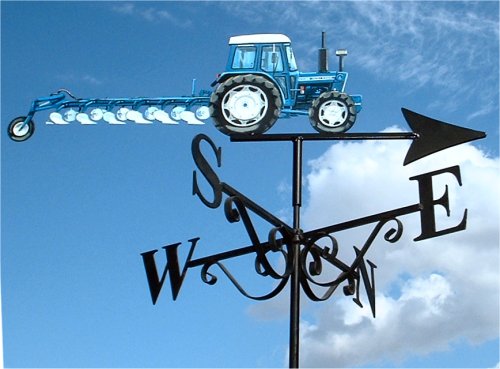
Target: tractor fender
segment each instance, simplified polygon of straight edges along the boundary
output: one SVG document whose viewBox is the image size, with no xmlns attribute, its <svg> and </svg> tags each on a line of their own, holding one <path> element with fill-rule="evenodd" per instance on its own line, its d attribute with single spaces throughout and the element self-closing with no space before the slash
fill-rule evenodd
<svg viewBox="0 0 500 369">
<path fill-rule="evenodd" d="M 243 73 L 239 72 L 237 73 L 229 72 L 223 73 L 213 82 L 211 86 L 214 87 L 218 84 L 222 83 L 228 79 L 235 76 L 242 75 L 257 75 L 262 77 L 274 84 L 280 93 L 280 94 L 282 105 L 285 103 L 285 96 L 280 86 L 274 78 L 268 74 L 260 72 L 250 71 L 249 72 Z"/>
</svg>

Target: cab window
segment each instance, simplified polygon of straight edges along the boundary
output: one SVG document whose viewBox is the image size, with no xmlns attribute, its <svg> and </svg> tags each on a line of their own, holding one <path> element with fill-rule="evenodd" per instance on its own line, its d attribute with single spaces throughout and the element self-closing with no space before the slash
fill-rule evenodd
<svg viewBox="0 0 500 369">
<path fill-rule="evenodd" d="M 238 46 L 236 49 L 233 60 L 232 67 L 234 69 L 250 69 L 254 68 L 255 63 L 256 51 L 256 46 Z"/>
<path fill-rule="evenodd" d="M 292 49 L 290 45 L 287 45 L 285 48 L 289 66 L 289 70 L 291 71 L 295 71 L 298 69 L 294 55 Z"/>
<path fill-rule="evenodd" d="M 279 47 L 273 46 L 264 46 L 262 50 L 261 69 L 267 72 L 283 72 L 283 63 Z"/>
</svg>

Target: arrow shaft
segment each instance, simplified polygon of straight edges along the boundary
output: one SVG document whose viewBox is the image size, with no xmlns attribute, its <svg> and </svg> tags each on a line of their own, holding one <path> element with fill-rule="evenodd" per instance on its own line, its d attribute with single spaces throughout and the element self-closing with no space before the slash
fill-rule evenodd
<svg viewBox="0 0 500 369">
<path fill-rule="evenodd" d="M 248 136 L 242 135 L 231 135 L 231 142 L 246 142 L 269 141 L 294 141 L 300 138 L 305 141 L 318 141 L 341 140 L 387 140 L 416 139 L 420 136 L 413 132 L 388 132 L 384 133 L 337 133 L 327 134 L 323 133 L 299 134 L 265 134 Z"/>
</svg>

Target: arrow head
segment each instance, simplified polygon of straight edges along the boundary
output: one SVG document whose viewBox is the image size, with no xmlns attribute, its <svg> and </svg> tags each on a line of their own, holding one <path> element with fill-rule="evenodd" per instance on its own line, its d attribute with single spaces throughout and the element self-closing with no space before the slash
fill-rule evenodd
<svg viewBox="0 0 500 369">
<path fill-rule="evenodd" d="M 404 108 L 402 108 L 402 112 L 408 124 L 414 133 L 418 134 L 418 138 L 414 139 L 408 151 L 404 161 L 403 166 L 429 155 L 448 148 L 457 145 L 486 137 L 485 132 L 470 129 L 443 122 L 417 113 Z"/>
</svg>

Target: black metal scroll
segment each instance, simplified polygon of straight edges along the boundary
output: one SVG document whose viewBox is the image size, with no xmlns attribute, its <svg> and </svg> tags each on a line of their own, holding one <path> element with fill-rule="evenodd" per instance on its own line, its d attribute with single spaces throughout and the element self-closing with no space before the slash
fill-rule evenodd
<svg viewBox="0 0 500 369">
<path fill-rule="evenodd" d="M 193 192 L 208 208 L 217 209 L 223 204 L 225 217 L 229 223 L 239 223 L 243 225 L 250 239 L 250 245 L 193 260 L 194 250 L 200 238 L 193 238 L 188 256 L 181 271 L 177 254 L 180 243 L 164 246 L 167 262 L 160 278 L 155 263 L 156 249 L 142 254 L 153 304 L 157 302 L 160 291 L 168 274 L 174 300 L 176 299 L 188 269 L 200 266 L 202 282 L 212 285 L 218 281 L 214 270 L 217 266 L 243 296 L 256 300 L 265 300 L 276 297 L 290 281 L 290 341 L 289 366 L 296 369 L 299 365 L 299 340 L 300 290 L 312 301 L 326 301 L 341 287 L 344 294 L 352 297 L 357 306 L 363 307 L 360 296 L 363 285 L 373 315 L 375 318 L 375 264 L 365 257 L 377 238 L 382 237 L 385 242 L 392 243 L 399 241 L 403 233 L 403 225 L 398 217 L 416 212 L 420 213 L 421 233 L 414 241 L 431 238 L 466 229 L 467 208 L 459 224 L 445 229 L 438 229 L 434 208 L 441 205 L 450 216 L 450 211 L 447 188 L 440 199 L 434 199 L 432 183 L 433 177 L 450 172 L 461 186 L 460 167 L 454 166 L 409 178 L 418 182 L 420 202 L 411 205 L 309 231 L 303 232 L 300 225 L 300 211 L 302 204 L 302 159 L 303 141 L 332 140 L 380 140 L 409 139 L 413 141 L 404 161 L 405 165 L 438 151 L 458 144 L 485 137 L 485 133 L 452 125 L 403 109 L 403 115 L 414 132 L 399 133 L 287 134 L 274 134 L 247 136 L 231 136 L 231 142 L 286 141 L 293 143 L 293 180 L 292 191 L 293 225 L 288 225 L 228 184 L 220 180 L 216 172 L 202 152 L 201 146 L 204 141 L 212 151 L 217 167 L 222 166 L 222 151 L 207 135 L 197 135 L 192 142 L 192 155 L 198 170 L 193 171 Z M 258 275 L 276 280 L 271 291 L 262 295 L 252 295 L 238 281 L 224 264 L 225 260 L 249 254 L 255 254 L 255 270 Z M 354 246 L 354 255 L 352 261 L 346 263 L 338 258 L 339 245 L 334 233 L 371 224 L 375 226 L 360 248 Z M 260 240 L 252 219 L 255 215 L 269 224 L 267 240 Z M 338 271 L 334 278 L 326 282 L 317 280 L 325 270 L 324 264 Z M 199 185 L 200 173 L 210 185 L 212 194 L 202 193 Z M 283 260 L 284 269 L 277 271 L 270 260 L 270 255 L 277 255 Z M 328 246 L 319 246 L 320 241 L 327 241 Z"/>
</svg>

